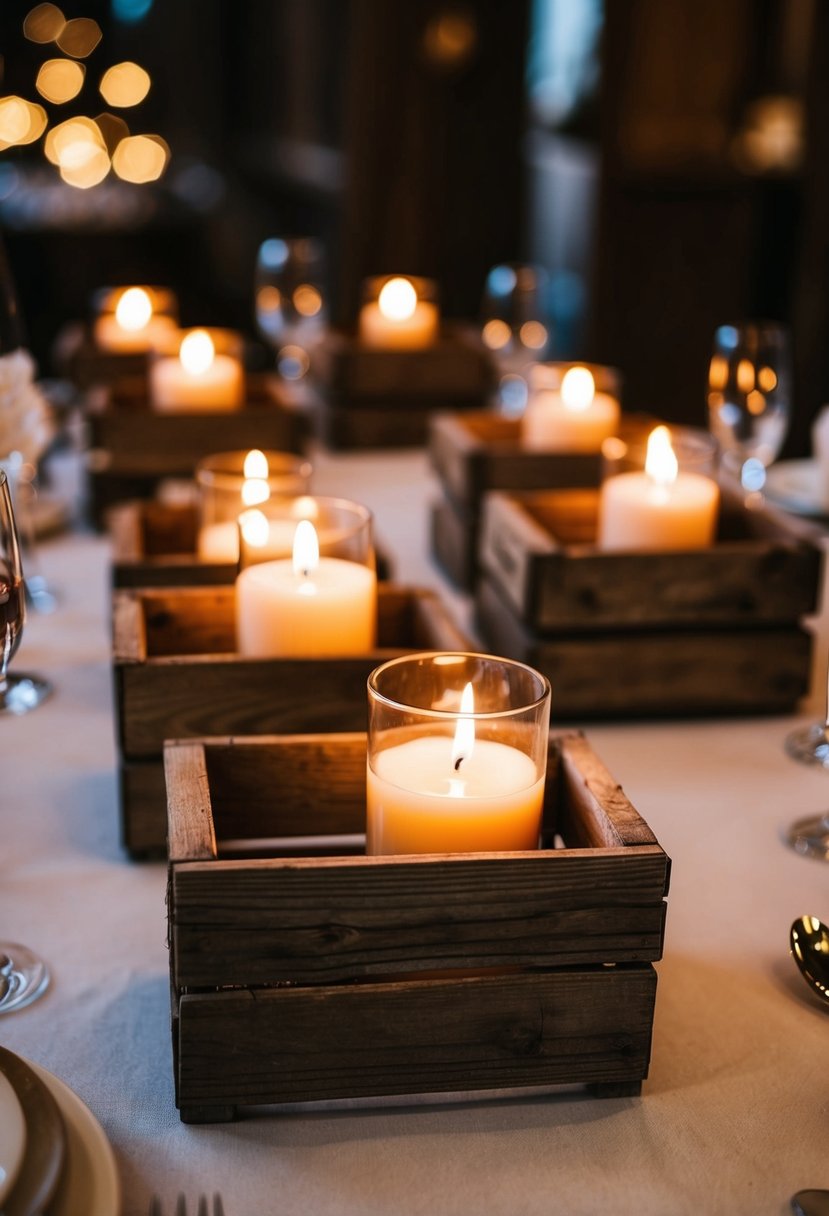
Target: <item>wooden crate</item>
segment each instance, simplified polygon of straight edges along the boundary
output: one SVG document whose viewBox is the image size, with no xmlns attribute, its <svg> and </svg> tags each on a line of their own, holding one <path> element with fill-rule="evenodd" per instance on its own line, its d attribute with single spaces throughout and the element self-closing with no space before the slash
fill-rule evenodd
<svg viewBox="0 0 829 1216">
<path fill-rule="evenodd" d="M 194 503 L 167 503 L 151 500 L 131 500 L 114 506 L 107 511 L 107 526 L 112 545 L 112 579 L 114 587 L 175 587 L 234 584 L 238 571 L 238 563 L 200 560 L 197 553 L 198 509 Z M 392 577 L 392 562 L 381 546 L 376 545 L 377 575 L 386 581 Z"/>
<path fill-rule="evenodd" d="M 162 479 L 174 477 L 192 477 L 196 463 L 204 457 L 221 450 L 268 448 L 302 454 L 309 434 L 311 409 L 307 389 L 297 389 L 273 375 L 248 375 L 248 395 L 243 408 L 227 412 L 209 411 L 158 412 L 149 407 L 145 382 L 140 378 L 122 380 L 109 388 L 99 387 L 88 392 L 86 410 L 89 446 L 88 473 L 91 517 L 101 527 L 108 507 L 130 498 L 151 497 Z"/>
<path fill-rule="evenodd" d="M 148 356 L 146 352 L 118 352 L 103 350 L 96 345 L 93 339 L 90 326 L 82 322 L 72 322 L 63 328 L 56 338 L 53 355 L 55 366 L 59 375 L 69 380 L 79 388 L 85 390 L 97 385 L 110 385 L 126 377 L 142 377 L 145 381 L 148 373 Z"/>
<path fill-rule="evenodd" d="M 449 324 L 442 329 L 439 341 L 425 350 L 389 350 L 369 348 L 347 333 L 331 333 L 319 355 L 318 374 L 325 388 L 316 412 L 319 433 L 328 446 L 336 449 L 422 446 L 427 442 L 430 420 L 437 409 L 472 410 L 484 406 L 495 384 L 491 361 L 477 334 L 467 327 Z"/>
<path fill-rule="evenodd" d="M 812 649 L 811 636 L 800 627 L 801 618 L 817 609 L 823 554 L 801 529 L 773 511 L 748 511 L 736 500 L 724 495 L 716 543 L 711 548 L 677 552 L 601 552 L 594 547 L 599 492 L 583 490 L 520 494 L 490 493 L 485 500 L 480 542 L 481 579 L 476 592 L 477 623 L 488 646 L 538 668 L 551 679 L 556 717 L 605 717 L 674 714 L 788 712 L 808 690 Z"/>
<path fill-rule="evenodd" d="M 361 729 L 365 726 L 367 710 L 366 680 L 373 669 L 395 655 L 414 650 L 473 650 L 472 642 L 455 625 L 441 599 L 430 590 L 380 583 L 378 587 L 378 647 L 364 656 L 319 659 L 307 658 L 267 659 L 242 658 L 235 651 L 235 595 L 233 586 L 115 590 L 113 597 L 113 653 L 116 723 L 121 768 L 122 840 L 133 857 L 159 854 L 165 847 L 164 799 L 158 797 L 164 739 L 231 733 L 248 734 Z"/>
<path fill-rule="evenodd" d="M 367 857 L 346 852 L 365 823 L 365 734 L 169 742 L 165 749 L 170 849 L 168 905 L 176 1100 L 184 1122 L 225 1121 L 242 1105 L 372 1096 L 587 1084 L 597 1095 L 636 1095 L 648 1071 L 656 987 L 654 963 L 662 954 L 670 862 L 652 833 L 581 735 L 551 735 L 543 834 L 565 846 L 517 853 Z M 323 856 L 312 856 L 307 838 L 312 832 Z"/>
</svg>

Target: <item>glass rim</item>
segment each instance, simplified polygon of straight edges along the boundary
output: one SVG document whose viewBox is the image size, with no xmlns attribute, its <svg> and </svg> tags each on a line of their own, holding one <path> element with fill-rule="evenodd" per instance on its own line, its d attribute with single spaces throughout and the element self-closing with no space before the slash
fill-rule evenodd
<svg viewBox="0 0 829 1216">
<path fill-rule="evenodd" d="M 444 651 L 433 650 L 412 653 L 396 657 L 381 664 L 370 673 L 367 680 L 367 686 L 370 696 L 388 708 L 410 712 L 438 721 L 451 721 L 461 717 L 479 721 L 490 721 L 505 718 L 509 718 L 535 710 L 551 697 L 551 683 L 545 675 L 522 661 L 488 653 L 469 651 Z M 542 692 L 536 698 L 521 705 L 501 710 L 462 712 L 459 710 L 438 710 L 412 705 L 395 699 L 378 690 L 375 679 L 390 670 L 403 664 L 443 657 L 483 660 L 526 672 L 542 684 Z"/>
<path fill-rule="evenodd" d="M 236 449 L 213 454 L 198 461 L 195 467 L 194 476 L 197 484 L 204 485 L 212 489 L 236 489 L 239 484 L 246 481 L 242 466 L 237 473 L 228 467 L 211 468 L 210 461 L 228 457 L 241 457 L 240 465 L 243 466 L 246 457 L 252 449 Z M 260 479 L 269 483 L 281 480 L 288 476 L 304 477 L 307 482 L 313 472 L 313 465 L 307 458 L 297 454 L 274 449 L 255 449 L 262 451 L 268 462 L 269 470 L 267 478 Z M 281 469 L 272 467 L 276 463 Z"/>
</svg>

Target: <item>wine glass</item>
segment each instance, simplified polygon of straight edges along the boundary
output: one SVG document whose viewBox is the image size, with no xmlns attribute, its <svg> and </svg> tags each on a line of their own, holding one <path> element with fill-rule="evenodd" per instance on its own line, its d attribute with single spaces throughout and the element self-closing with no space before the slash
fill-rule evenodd
<svg viewBox="0 0 829 1216">
<path fill-rule="evenodd" d="M 262 242 L 257 253 L 254 281 L 256 322 L 261 335 L 276 350 L 278 372 L 288 380 L 301 380 L 308 372 L 314 350 L 323 336 L 327 323 L 325 291 L 325 252 L 321 242 L 309 237 L 271 237 Z"/>
<path fill-rule="evenodd" d="M 49 691 L 49 685 L 38 677 L 8 674 L 8 664 L 19 644 L 25 618 L 25 597 L 18 539 L 6 474 L 0 469 L 0 631 L 0 712 L 25 713 L 40 703 Z M 45 963 L 25 947 L 0 940 L 0 1013 L 19 1009 L 35 1000 L 48 986 L 49 973 Z"/>
<path fill-rule="evenodd" d="M 789 425 L 791 368 L 790 345 L 787 327 L 775 321 L 749 320 L 741 323 L 720 325 L 715 332 L 708 377 L 708 404 L 709 428 L 720 444 L 723 468 L 738 481 L 746 494 L 746 506 L 762 505 L 762 490 L 766 480 L 766 470 L 779 454 Z"/>
<path fill-rule="evenodd" d="M 493 267 L 487 275 L 482 305 L 482 340 L 490 351 L 498 375 L 498 405 L 503 414 L 520 417 L 529 400 L 529 372 L 534 364 L 544 359 L 550 347 L 551 331 L 547 313 L 548 277 L 543 268 L 530 264 L 501 264 Z"/>
<path fill-rule="evenodd" d="M 801 762 L 829 767 L 829 671 L 827 677 L 827 706 L 823 723 L 815 723 L 810 726 L 791 732 L 785 740 L 785 751 L 793 758 Z M 822 814 L 818 814 L 795 821 L 785 831 L 784 838 L 789 845 L 803 855 L 829 861 L 829 809 Z"/>
</svg>

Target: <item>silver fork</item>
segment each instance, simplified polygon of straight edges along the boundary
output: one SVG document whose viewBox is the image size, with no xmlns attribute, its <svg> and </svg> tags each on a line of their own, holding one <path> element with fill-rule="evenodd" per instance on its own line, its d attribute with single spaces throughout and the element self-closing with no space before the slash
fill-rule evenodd
<svg viewBox="0 0 829 1216">
<path fill-rule="evenodd" d="M 211 1209 L 209 1207 L 207 1195 L 199 1195 L 195 1216 L 210 1216 Z M 212 1216 L 224 1216 L 224 1210 L 221 1195 L 214 1192 L 212 1199 Z M 188 1216 L 187 1203 L 184 1193 L 179 1193 L 176 1203 L 175 1216 Z M 165 1216 L 160 1200 L 157 1196 L 153 1196 L 150 1205 L 148 1216 Z"/>
</svg>

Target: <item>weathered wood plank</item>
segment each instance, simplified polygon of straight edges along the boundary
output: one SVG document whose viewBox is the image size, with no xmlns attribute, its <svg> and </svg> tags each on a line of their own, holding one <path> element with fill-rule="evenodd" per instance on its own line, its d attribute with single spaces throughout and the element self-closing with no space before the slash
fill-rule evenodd
<svg viewBox="0 0 829 1216">
<path fill-rule="evenodd" d="M 170 859 L 185 858 L 214 858 L 217 854 L 216 842 L 211 805 L 211 797 L 204 746 L 198 743 L 179 743 L 176 747 L 165 750 L 164 763 L 168 810 L 168 850 Z"/>
</svg>

